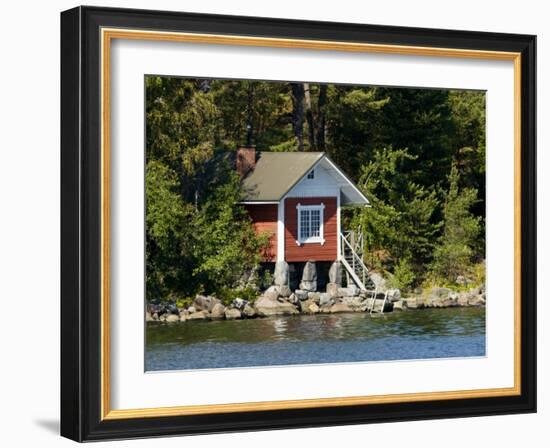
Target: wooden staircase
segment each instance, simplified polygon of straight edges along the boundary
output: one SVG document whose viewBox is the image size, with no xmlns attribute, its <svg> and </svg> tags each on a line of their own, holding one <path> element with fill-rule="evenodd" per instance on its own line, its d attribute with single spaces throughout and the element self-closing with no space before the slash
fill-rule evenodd
<svg viewBox="0 0 550 448">
<path fill-rule="evenodd" d="M 340 248 L 341 252 L 340 259 L 344 267 L 349 285 L 353 281 L 362 291 L 373 290 L 375 286 L 370 278 L 368 274 L 368 270 L 363 261 L 364 242 L 362 232 L 347 231 L 339 233 L 341 241 Z"/>
</svg>

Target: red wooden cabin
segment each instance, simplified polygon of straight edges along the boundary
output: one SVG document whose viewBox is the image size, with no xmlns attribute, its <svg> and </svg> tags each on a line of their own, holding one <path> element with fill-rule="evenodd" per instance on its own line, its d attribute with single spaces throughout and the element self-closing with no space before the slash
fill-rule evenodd
<svg viewBox="0 0 550 448">
<path fill-rule="evenodd" d="M 351 180 L 323 152 L 256 152 L 253 147 L 241 147 L 237 153 L 237 169 L 243 179 L 245 198 L 242 203 L 246 206 L 258 232 L 271 232 L 271 244 L 265 255 L 265 261 L 285 261 L 289 262 L 318 261 L 337 261 L 343 258 L 344 249 L 341 244 L 346 244 L 341 227 L 340 212 L 342 205 L 369 206 L 369 201 Z"/>
</svg>

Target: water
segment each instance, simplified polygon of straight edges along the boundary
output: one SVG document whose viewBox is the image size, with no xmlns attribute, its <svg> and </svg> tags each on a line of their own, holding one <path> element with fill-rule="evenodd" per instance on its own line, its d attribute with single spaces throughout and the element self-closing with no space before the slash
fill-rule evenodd
<svg viewBox="0 0 550 448">
<path fill-rule="evenodd" d="M 323 315 L 304 315 L 233 321 L 193 321 L 173 324 L 157 323 L 147 323 L 145 365 L 146 371 L 262 366 L 392 360 L 421 359 L 478 356 L 485 356 L 485 308 L 448 308 L 389 313 L 383 316 L 371 316 L 367 313 L 358 313 Z"/>
</svg>

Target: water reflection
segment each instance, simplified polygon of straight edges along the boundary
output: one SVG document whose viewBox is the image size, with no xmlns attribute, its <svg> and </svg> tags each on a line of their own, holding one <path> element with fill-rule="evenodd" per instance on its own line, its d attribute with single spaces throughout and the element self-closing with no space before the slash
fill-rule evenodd
<svg viewBox="0 0 550 448">
<path fill-rule="evenodd" d="M 397 313 L 374 317 L 366 313 L 279 317 L 234 321 L 199 321 L 176 324 L 151 323 L 147 325 L 146 338 L 146 370 L 158 370 L 279 365 L 379 360 L 416 359 L 461 356 L 485 356 L 485 308 L 449 308 Z"/>
</svg>

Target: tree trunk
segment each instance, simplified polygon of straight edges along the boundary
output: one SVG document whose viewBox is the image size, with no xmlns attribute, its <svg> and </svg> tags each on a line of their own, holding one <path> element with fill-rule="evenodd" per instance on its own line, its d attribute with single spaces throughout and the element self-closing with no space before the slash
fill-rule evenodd
<svg viewBox="0 0 550 448">
<path fill-rule="evenodd" d="M 327 84 L 321 84 L 319 88 L 318 104 L 317 109 L 316 136 L 317 149 L 320 151 L 325 151 L 326 149 L 325 137 L 326 127 L 326 115 L 325 108 L 327 100 Z"/>
<path fill-rule="evenodd" d="M 294 134 L 297 140 L 298 147 L 298 151 L 304 151 L 303 121 L 304 123 L 304 87 L 302 83 L 291 83 L 292 99 L 293 104 L 292 119 L 292 123 Z"/>
<path fill-rule="evenodd" d="M 316 150 L 315 136 L 314 119 L 311 102 L 311 98 L 310 87 L 309 83 L 304 83 L 304 90 L 306 110 L 306 118 L 308 126 L 308 137 L 310 149 L 312 151 Z"/>
<path fill-rule="evenodd" d="M 249 82 L 247 92 L 248 97 L 247 100 L 247 125 L 246 123 L 247 133 L 246 142 L 247 146 L 251 146 L 253 144 L 254 130 L 253 122 L 254 108 L 254 84 L 251 82 Z"/>
</svg>

